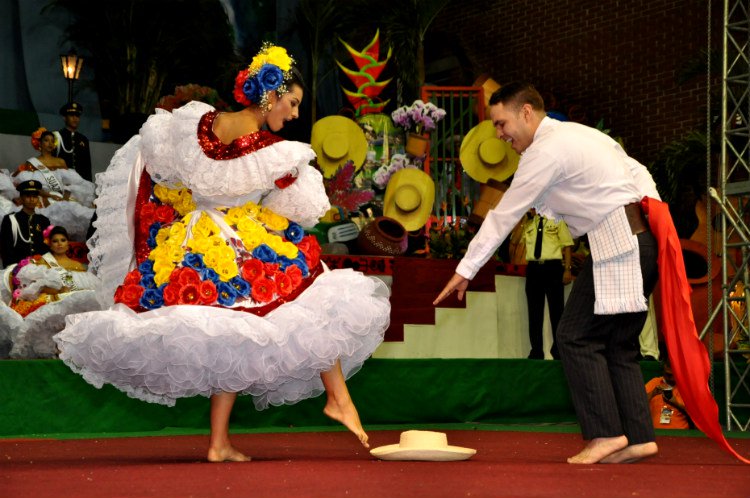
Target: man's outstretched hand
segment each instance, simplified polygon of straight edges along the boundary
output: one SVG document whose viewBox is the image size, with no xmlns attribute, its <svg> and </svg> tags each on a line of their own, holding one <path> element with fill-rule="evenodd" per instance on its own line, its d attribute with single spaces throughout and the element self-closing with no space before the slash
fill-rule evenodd
<svg viewBox="0 0 750 498">
<path fill-rule="evenodd" d="M 456 273 L 455 273 L 437 297 L 433 302 L 433 305 L 436 305 L 442 301 L 453 292 L 457 292 L 458 301 L 463 300 L 464 294 L 469 284 L 469 280 Z"/>
</svg>

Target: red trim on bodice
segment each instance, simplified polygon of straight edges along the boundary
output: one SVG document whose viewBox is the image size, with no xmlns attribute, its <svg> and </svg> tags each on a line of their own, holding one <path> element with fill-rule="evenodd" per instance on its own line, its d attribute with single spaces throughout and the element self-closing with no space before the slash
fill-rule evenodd
<svg viewBox="0 0 750 498">
<path fill-rule="evenodd" d="M 213 131 L 213 125 L 215 120 L 219 113 L 218 111 L 212 111 L 203 115 L 198 123 L 197 136 L 199 144 L 206 156 L 215 160 L 226 160 L 238 158 L 261 149 L 278 142 L 283 141 L 282 138 L 266 130 L 262 130 L 239 137 L 234 140 L 229 144 L 225 144 L 217 137 Z"/>
</svg>

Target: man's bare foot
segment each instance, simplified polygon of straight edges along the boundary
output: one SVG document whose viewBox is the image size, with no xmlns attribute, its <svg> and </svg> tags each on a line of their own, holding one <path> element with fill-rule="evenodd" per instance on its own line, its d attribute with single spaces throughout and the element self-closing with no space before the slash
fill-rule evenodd
<svg viewBox="0 0 750 498">
<path fill-rule="evenodd" d="M 227 446 L 223 447 L 210 447 L 208 451 L 208 461 L 214 463 L 227 461 L 238 462 L 244 462 L 252 460 L 231 446 Z"/>
<path fill-rule="evenodd" d="M 330 399 L 329 399 L 323 411 L 326 416 L 341 423 L 355 434 L 365 448 L 369 448 L 368 437 L 362 426 L 356 409 L 353 403 L 350 399 L 340 404 Z"/>
<path fill-rule="evenodd" d="M 658 453 L 658 445 L 654 442 L 650 442 L 646 443 L 638 444 L 628 446 L 623 449 L 613 453 L 606 457 L 600 460 L 600 463 L 631 463 L 647 457 L 653 456 Z"/>
<path fill-rule="evenodd" d="M 628 442 L 626 437 L 624 435 L 620 436 L 607 438 L 593 438 L 582 451 L 576 455 L 567 459 L 567 462 L 573 464 L 592 464 L 597 463 L 608 456 L 621 450 L 627 446 Z"/>
</svg>

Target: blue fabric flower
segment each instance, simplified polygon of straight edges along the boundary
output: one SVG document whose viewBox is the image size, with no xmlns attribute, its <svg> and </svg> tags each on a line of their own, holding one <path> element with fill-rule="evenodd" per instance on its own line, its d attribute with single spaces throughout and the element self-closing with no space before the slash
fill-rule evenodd
<svg viewBox="0 0 750 498">
<path fill-rule="evenodd" d="M 304 236 L 304 229 L 298 224 L 294 222 L 290 222 L 287 228 L 284 232 L 284 234 L 287 240 L 294 244 L 298 244 L 302 240 Z"/>
<path fill-rule="evenodd" d="M 154 265 L 154 261 L 149 259 L 147 259 L 141 263 L 138 268 L 139 272 L 143 275 L 154 274 L 153 265 Z"/>
<path fill-rule="evenodd" d="M 237 292 L 234 286 L 227 282 L 220 282 L 217 286 L 218 297 L 217 298 L 217 302 L 221 305 L 226 307 L 231 306 L 234 304 L 237 298 Z"/>
<path fill-rule="evenodd" d="M 149 236 L 147 240 L 147 244 L 151 250 L 156 247 L 156 237 L 161 227 L 161 223 L 157 221 L 151 224 L 149 228 Z"/>
<path fill-rule="evenodd" d="M 201 280 L 208 280 L 212 281 L 216 285 L 218 285 L 220 281 L 220 278 L 216 271 L 211 268 L 205 267 L 200 270 Z"/>
<path fill-rule="evenodd" d="M 163 304 L 162 290 L 154 288 L 150 288 L 145 290 L 140 299 L 139 303 L 144 309 L 150 310 L 160 308 Z"/>
<path fill-rule="evenodd" d="M 249 100 L 254 103 L 259 103 L 263 92 L 259 81 L 257 75 L 255 77 L 247 78 L 243 86 L 243 92 L 248 99 Z"/>
<path fill-rule="evenodd" d="M 270 263 L 274 263 L 278 261 L 279 256 L 272 248 L 265 244 L 261 244 L 255 248 L 252 252 L 253 258 L 258 259 L 264 262 Z"/>
<path fill-rule="evenodd" d="M 232 278 L 229 282 L 235 289 L 238 295 L 242 297 L 249 297 L 251 290 L 251 285 L 247 281 L 237 275 L 236 277 Z"/>
<path fill-rule="evenodd" d="M 142 275 L 142 277 L 140 281 L 140 285 L 146 289 L 156 289 L 157 287 L 154 278 L 155 277 L 154 273 L 147 273 Z"/>
<path fill-rule="evenodd" d="M 278 89 L 283 82 L 283 73 L 279 67 L 275 65 L 266 63 L 261 67 L 256 76 L 259 82 L 260 88 L 262 93 Z"/>
<path fill-rule="evenodd" d="M 192 253 L 187 253 L 183 260 L 183 265 L 194 269 L 200 272 L 205 266 L 202 254 Z"/>
</svg>

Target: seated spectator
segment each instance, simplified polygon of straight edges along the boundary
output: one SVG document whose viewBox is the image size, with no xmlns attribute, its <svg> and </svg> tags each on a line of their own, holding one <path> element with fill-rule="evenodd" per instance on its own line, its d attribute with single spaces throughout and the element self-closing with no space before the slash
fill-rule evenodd
<svg viewBox="0 0 750 498">
<path fill-rule="evenodd" d="M 675 382 L 669 362 L 665 360 L 663 368 L 663 376 L 651 379 L 645 386 L 648 396 L 650 409 L 654 427 L 660 429 L 687 429 L 691 428 L 691 421 L 685 409 L 684 403 Z"/>
<path fill-rule="evenodd" d="M 84 264 L 70 257 L 68 234 L 64 227 L 54 226 L 45 231 L 45 239 L 50 250 L 42 256 L 37 256 L 23 260 L 10 273 L 13 296 L 8 309 L 0 310 L 0 323 L 16 323 L 16 319 L 9 311 L 23 318 L 25 324 L 13 339 L 13 348 L 9 355 L 14 358 L 52 358 L 57 354 L 52 336 L 64 328 L 66 315 L 100 309 L 95 292 L 97 280 L 93 275 L 87 272 Z"/>
<path fill-rule="evenodd" d="M 20 195 L 21 210 L 4 216 L 0 225 L 0 256 L 5 266 L 13 265 L 25 258 L 43 253 L 48 249 L 43 240 L 43 230 L 50 225 L 49 219 L 36 211 L 39 200 L 39 195 L 41 188 L 41 183 L 35 180 L 27 180 L 17 185 L 17 189 Z"/>
<path fill-rule="evenodd" d="M 43 128 L 39 128 L 32 136 L 31 142 L 35 149 L 40 151 L 40 156 L 30 158 L 12 174 L 16 183 L 32 180 L 40 182 L 42 186 L 40 193 L 41 201 L 39 212 L 46 215 L 54 224 L 68 227 L 74 240 L 84 240 L 90 219 L 93 215 L 93 203 L 95 196 L 95 186 L 92 182 L 85 180 L 75 171 L 68 168 L 64 160 L 53 155 L 56 144 L 56 139 L 53 133 Z"/>
</svg>

